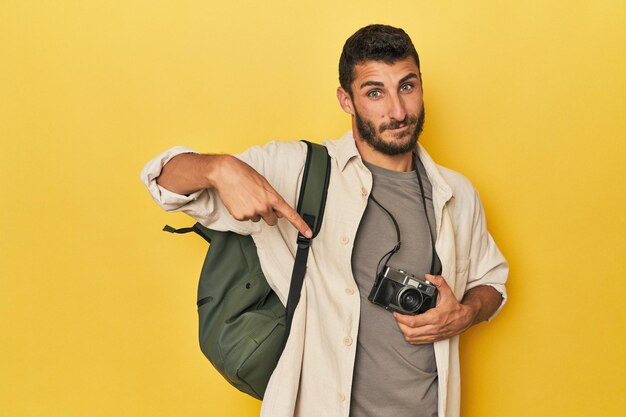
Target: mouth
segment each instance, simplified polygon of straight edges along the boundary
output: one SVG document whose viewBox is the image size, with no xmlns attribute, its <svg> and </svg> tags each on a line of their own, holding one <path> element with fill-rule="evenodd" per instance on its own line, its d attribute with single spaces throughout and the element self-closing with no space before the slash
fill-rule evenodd
<svg viewBox="0 0 626 417">
<path fill-rule="evenodd" d="M 404 119 L 406 120 L 398 121 L 393 121 L 388 123 L 381 126 L 380 131 L 381 134 L 386 131 L 388 131 L 394 135 L 402 134 L 410 128 L 416 124 L 410 116 Z"/>
<path fill-rule="evenodd" d="M 392 132 L 399 132 L 404 130 L 409 127 L 409 124 L 403 124 L 401 125 L 396 127 L 390 128 L 385 129 L 388 130 Z"/>
<path fill-rule="evenodd" d="M 410 129 L 412 125 L 413 124 L 407 123 L 403 123 L 398 125 L 389 127 L 388 127 L 382 131 L 384 132 L 388 132 L 389 135 L 397 139 L 401 139 L 408 135 L 411 131 Z"/>
</svg>

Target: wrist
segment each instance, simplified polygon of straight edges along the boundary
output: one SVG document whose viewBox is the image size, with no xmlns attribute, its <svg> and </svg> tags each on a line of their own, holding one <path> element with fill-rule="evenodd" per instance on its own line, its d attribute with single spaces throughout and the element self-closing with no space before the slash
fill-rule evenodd
<svg viewBox="0 0 626 417">
<path fill-rule="evenodd" d="M 229 158 L 237 159 L 231 155 L 223 154 L 225 155 L 219 154 L 221 155 L 202 155 L 205 159 L 203 165 L 204 169 L 203 176 L 205 179 L 208 186 L 207 188 L 216 188 L 221 183 L 220 172 L 224 172 L 225 167 L 227 167 L 229 162 Z"/>
<path fill-rule="evenodd" d="M 479 300 L 475 299 L 464 299 L 461 304 L 464 310 L 465 315 L 468 322 L 468 327 L 476 324 L 481 321 L 480 318 L 481 304 Z"/>
</svg>

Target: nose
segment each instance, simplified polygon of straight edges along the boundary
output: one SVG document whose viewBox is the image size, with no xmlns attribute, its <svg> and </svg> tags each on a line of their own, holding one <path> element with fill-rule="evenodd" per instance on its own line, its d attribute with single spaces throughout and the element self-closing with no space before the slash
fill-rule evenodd
<svg viewBox="0 0 626 417">
<path fill-rule="evenodd" d="M 389 98 L 388 109 L 388 114 L 389 118 L 393 120 L 400 121 L 404 120 L 407 114 L 404 103 L 401 97 L 397 94 L 391 94 L 387 97 Z"/>
</svg>

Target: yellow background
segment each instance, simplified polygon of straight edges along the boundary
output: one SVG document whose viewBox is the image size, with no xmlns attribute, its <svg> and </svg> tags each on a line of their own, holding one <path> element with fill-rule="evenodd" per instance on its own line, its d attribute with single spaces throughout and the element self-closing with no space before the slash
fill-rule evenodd
<svg viewBox="0 0 626 417">
<path fill-rule="evenodd" d="M 255 416 L 260 404 L 229 387 L 208 364 L 197 347 L 195 293 L 204 245 L 198 238 L 173 236 L 159 231 L 166 222 L 180 227 L 191 223 L 182 215 L 166 215 L 153 203 L 137 177 L 144 163 L 162 150 L 181 143 L 205 151 L 235 152 L 271 140 L 336 138 L 349 128 L 349 119 L 336 104 L 337 63 L 343 41 L 359 27 L 376 21 L 401 26 L 411 35 L 421 55 L 428 120 L 422 140 L 436 160 L 466 174 L 481 192 L 492 233 L 511 264 L 510 303 L 493 323 L 476 326 L 462 338 L 463 384 L 463 417 L 508 416 L 626 416 L 626 264 L 624 180 L 626 176 L 626 6 L 623 1 L 368 1 L 101 1 L 48 1 L 2 0 L 0 14 L 0 417 L 102 416 Z"/>
</svg>

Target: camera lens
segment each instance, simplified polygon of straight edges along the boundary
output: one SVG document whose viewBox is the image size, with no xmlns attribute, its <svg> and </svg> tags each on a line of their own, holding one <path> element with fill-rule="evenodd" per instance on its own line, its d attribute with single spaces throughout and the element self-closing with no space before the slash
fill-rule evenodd
<svg viewBox="0 0 626 417">
<path fill-rule="evenodd" d="M 416 289 L 412 287 L 406 287 L 399 291 L 397 296 L 398 304 L 404 311 L 412 313 L 418 310 L 423 302 L 423 298 L 421 293 Z"/>
</svg>

